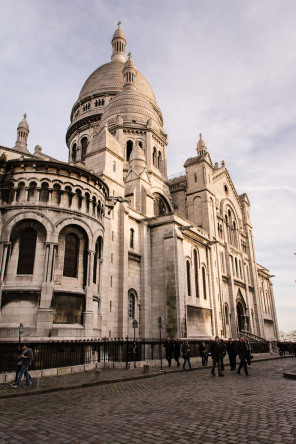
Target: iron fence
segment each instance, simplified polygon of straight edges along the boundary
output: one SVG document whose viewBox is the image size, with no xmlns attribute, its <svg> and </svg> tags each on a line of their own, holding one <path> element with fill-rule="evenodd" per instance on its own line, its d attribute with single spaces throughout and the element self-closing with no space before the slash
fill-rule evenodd
<svg viewBox="0 0 296 444">
<path fill-rule="evenodd" d="M 33 370 L 81 365 L 96 362 L 125 362 L 127 366 L 129 362 L 137 361 L 156 360 L 165 357 L 165 351 L 163 347 L 163 342 L 155 339 L 144 339 L 140 340 L 122 339 L 110 340 L 107 339 L 98 341 L 69 341 L 38 343 L 31 342 L 29 346 L 34 351 L 34 360 L 32 366 Z M 0 343 L 0 373 L 15 371 L 16 366 L 20 352 L 17 343 Z M 252 353 L 269 353 L 269 343 L 254 343 L 252 345 Z M 199 347 L 202 341 L 193 340 L 189 340 L 192 357 L 200 357 Z M 213 341 L 205 341 L 209 349 Z"/>
</svg>

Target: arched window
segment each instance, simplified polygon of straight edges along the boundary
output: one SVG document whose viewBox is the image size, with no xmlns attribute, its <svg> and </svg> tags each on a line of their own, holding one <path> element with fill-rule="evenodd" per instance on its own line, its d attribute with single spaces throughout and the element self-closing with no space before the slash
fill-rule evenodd
<svg viewBox="0 0 296 444">
<path fill-rule="evenodd" d="M 158 153 L 157 163 L 157 167 L 161 172 L 162 164 L 162 156 L 160 150 Z"/>
<path fill-rule="evenodd" d="M 72 147 L 72 161 L 75 162 L 76 162 L 77 151 L 77 147 L 75 142 Z"/>
<path fill-rule="evenodd" d="M 157 216 L 168 213 L 168 206 L 164 198 L 160 194 L 156 193 L 153 194 L 154 198 L 154 215 Z"/>
<path fill-rule="evenodd" d="M 188 296 L 191 296 L 191 280 L 190 267 L 190 263 L 187 259 L 186 263 L 186 267 L 187 283 L 187 292 Z"/>
<path fill-rule="evenodd" d="M 114 160 L 112 166 L 113 172 L 116 172 L 116 163 Z"/>
<path fill-rule="evenodd" d="M 87 151 L 88 141 L 87 137 L 83 137 L 81 140 L 81 160 L 84 161 L 86 156 Z"/>
<path fill-rule="evenodd" d="M 228 325 L 229 325 L 229 309 L 227 304 L 226 303 L 224 308 L 225 324 Z"/>
<path fill-rule="evenodd" d="M 45 203 L 48 202 L 49 198 L 49 187 L 48 183 L 44 182 L 43 182 L 41 186 L 40 197 L 40 201 Z"/>
<path fill-rule="evenodd" d="M 202 267 L 202 275 L 203 289 L 204 299 L 207 299 L 207 295 L 206 282 L 206 274 L 205 269 L 206 268 Z"/>
<path fill-rule="evenodd" d="M 26 229 L 22 234 L 20 239 L 19 256 L 18 261 L 17 274 L 33 274 L 35 254 L 36 246 L 37 234 L 35 230 L 31 229 Z"/>
<path fill-rule="evenodd" d="M 129 292 L 129 296 L 128 315 L 129 318 L 134 319 L 135 317 L 135 294 L 133 292 Z"/>
<path fill-rule="evenodd" d="M 132 227 L 130 230 L 130 248 L 134 248 L 134 230 Z"/>
<path fill-rule="evenodd" d="M 197 183 L 197 175 L 198 174 L 194 173 L 194 182 Z"/>
<path fill-rule="evenodd" d="M 197 252 L 195 249 L 193 253 L 194 265 L 194 272 L 195 284 L 195 288 L 196 298 L 199 298 L 199 290 L 198 273 L 198 259 Z"/>
<path fill-rule="evenodd" d="M 153 160 L 152 158 L 153 162 L 153 166 L 157 167 L 156 166 L 157 158 L 157 151 L 155 146 L 153 149 Z"/>
<path fill-rule="evenodd" d="M 30 201 L 34 200 L 35 196 L 35 191 L 36 193 L 37 186 L 36 182 L 32 182 L 29 184 L 28 197 L 28 201 Z"/>
<path fill-rule="evenodd" d="M 79 240 L 76 234 L 72 233 L 71 233 L 66 236 L 65 241 L 65 245 L 64 266 L 63 275 L 67 277 L 76 278 L 77 276 L 78 253 L 79 249 Z"/>
<path fill-rule="evenodd" d="M 235 266 L 236 276 L 238 277 L 239 276 L 238 273 L 238 265 L 237 258 L 235 258 Z"/>
<path fill-rule="evenodd" d="M 97 280 L 97 276 L 98 262 L 102 257 L 102 239 L 103 238 L 99 237 L 96 242 L 95 247 L 94 261 L 93 268 L 93 283 L 96 284 Z"/>
<path fill-rule="evenodd" d="M 126 160 L 129 161 L 131 153 L 133 149 L 133 142 L 130 140 L 127 141 L 126 150 Z"/>
</svg>

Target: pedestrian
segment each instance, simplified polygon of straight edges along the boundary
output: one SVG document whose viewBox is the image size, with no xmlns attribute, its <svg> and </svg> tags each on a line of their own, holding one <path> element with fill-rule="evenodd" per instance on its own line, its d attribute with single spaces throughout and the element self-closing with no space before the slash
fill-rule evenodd
<svg viewBox="0 0 296 444">
<path fill-rule="evenodd" d="M 236 355 L 237 355 L 235 343 L 234 343 L 232 338 L 229 338 L 228 342 L 226 345 L 226 349 L 229 357 L 230 367 L 231 367 L 230 370 L 235 370 L 236 368 Z"/>
<path fill-rule="evenodd" d="M 29 349 L 27 344 L 23 344 L 22 347 L 22 353 L 20 357 L 21 361 L 21 368 L 18 375 L 17 380 L 17 381 L 12 384 L 12 388 L 17 388 L 19 385 L 23 375 L 25 375 L 26 379 L 26 386 L 29 387 L 31 383 L 31 382 L 28 370 L 30 365 L 31 365 L 34 358 L 33 353 L 33 352 L 30 347 Z"/>
<path fill-rule="evenodd" d="M 166 360 L 167 358 L 169 368 L 171 367 L 171 363 L 174 346 L 173 342 L 168 335 L 167 337 L 163 347 L 165 348 L 166 352 Z"/>
<path fill-rule="evenodd" d="M 221 370 L 224 371 L 224 358 L 226 355 L 226 346 L 223 340 L 224 339 L 220 339 L 221 358 Z"/>
<path fill-rule="evenodd" d="M 216 365 L 218 368 L 218 373 L 220 377 L 224 376 L 221 370 L 221 350 L 220 346 L 219 337 L 217 336 L 216 335 L 215 340 L 211 345 L 210 352 L 211 352 L 212 360 L 212 366 L 211 373 L 214 377 L 215 375 L 215 371 Z"/>
<path fill-rule="evenodd" d="M 173 352 L 174 358 L 177 363 L 178 368 L 180 365 L 179 358 L 180 360 L 181 352 L 181 345 L 177 337 L 174 340 L 174 344 Z"/>
<path fill-rule="evenodd" d="M 243 366 L 246 376 L 248 376 L 247 362 L 246 361 L 248 352 L 246 342 L 245 342 L 243 337 L 240 337 L 238 342 L 236 346 L 236 350 L 240 360 L 240 363 L 237 372 L 238 375 L 240 375 L 240 371 Z"/>
<path fill-rule="evenodd" d="M 253 359 L 252 352 L 252 350 L 250 342 L 247 340 L 245 340 L 247 348 L 247 356 L 246 358 L 248 366 L 251 367 L 251 359 Z"/>
<path fill-rule="evenodd" d="M 182 349 L 182 356 L 184 360 L 183 365 L 183 369 L 185 369 L 186 363 L 187 361 L 189 366 L 190 371 L 192 369 L 190 361 L 191 352 L 189 344 L 187 340 L 183 342 Z"/>
<path fill-rule="evenodd" d="M 204 340 L 200 345 L 199 349 L 200 355 L 202 358 L 202 366 L 207 366 L 208 364 L 208 346 L 207 348 L 206 344 Z"/>
<path fill-rule="evenodd" d="M 22 365 L 21 355 L 22 351 L 20 349 L 20 355 L 18 357 L 18 361 L 16 371 L 14 383 L 16 383 L 18 378 L 18 376 L 20 372 Z M 32 378 L 30 374 L 28 372 L 30 380 L 30 385 L 32 382 Z"/>
</svg>

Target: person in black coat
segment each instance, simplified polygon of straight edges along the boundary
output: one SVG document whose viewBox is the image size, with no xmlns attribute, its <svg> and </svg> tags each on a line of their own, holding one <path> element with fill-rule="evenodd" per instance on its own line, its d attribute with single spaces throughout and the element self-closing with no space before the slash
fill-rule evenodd
<svg viewBox="0 0 296 444">
<path fill-rule="evenodd" d="M 217 365 L 218 369 L 219 376 L 224 376 L 221 370 L 221 355 L 222 357 L 220 345 L 219 338 L 217 335 L 215 338 L 215 340 L 211 345 L 210 352 L 211 350 L 212 362 L 212 366 L 211 373 L 214 377 L 215 375 L 215 369 Z"/>
<path fill-rule="evenodd" d="M 199 349 L 200 355 L 202 358 L 202 366 L 207 366 L 208 362 L 208 349 L 205 342 L 203 341 L 200 345 Z"/>
<path fill-rule="evenodd" d="M 174 358 L 177 363 L 178 368 L 180 365 L 179 358 L 180 360 L 181 352 L 181 345 L 177 337 L 176 337 L 173 344 L 174 346 L 173 352 Z"/>
<path fill-rule="evenodd" d="M 229 340 L 226 346 L 226 348 L 229 358 L 231 370 L 235 370 L 236 368 L 236 355 L 237 355 L 235 343 L 234 343 L 232 338 L 229 338 Z"/>
<path fill-rule="evenodd" d="M 240 375 L 240 371 L 243 366 L 246 376 L 248 376 L 248 372 L 246 358 L 247 360 L 248 352 L 247 345 L 243 337 L 240 337 L 239 341 L 236 346 L 236 350 L 240 360 L 240 362 L 237 373 L 238 374 Z"/>
<path fill-rule="evenodd" d="M 174 344 L 172 340 L 171 340 L 169 336 L 167 336 L 166 340 L 163 347 L 165 348 L 166 352 L 166 358 L 168 362 L 169 368 L 171 367 L 171 361 L 173 353 L 174 348 Z"/>
</svg>

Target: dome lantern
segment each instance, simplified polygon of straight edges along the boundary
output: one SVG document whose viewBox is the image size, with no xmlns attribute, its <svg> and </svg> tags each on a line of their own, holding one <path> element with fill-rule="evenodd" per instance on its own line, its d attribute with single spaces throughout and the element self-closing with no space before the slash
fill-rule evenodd
<svg viewBox="0 0 296 444">
<path fill-rule="evenodd" d="M 128 56 L 128 60 L 125 62 L 123 70 L 124 84 L 124 88 L 129 89 L 136 89 L 135 83 L 135 79 L 137 74 L 137 71 L 136 66 L 131 57 L 132 57 L 131 53 L 129 52 Z"/>
<path fill-rule="evenodd" d="M 125 50 L 126 46 L 126 42 L 125 35 L 121 28 L 120 27 L 121 23 L 119 20 L 117 30 L 114 32 L 112 40 L 112 48 L 113 52 L 111 58 L 112 61 L 117 61 L 124 62 L 126 61 Z"/>
<path fill-rule="evenodd" d="M 200 138 L 197 144 L 197 152 L 198 156 L 206 153 L 207 151 L 207 147 L 205 143 L 202 138 L 202 134 L 200 134 Z"/>
<path fill-rule="evenodd" d="M 23 119 L 19 124 L 17 130 L 17 139 L 15 147 L 16 150 L 19 150 L 27 152 L 27 140 L 29 132 L 29 127 L 28 123 L 26 119 L 26 114 L 24 114 L 24 118 Z"/>
</svg>

